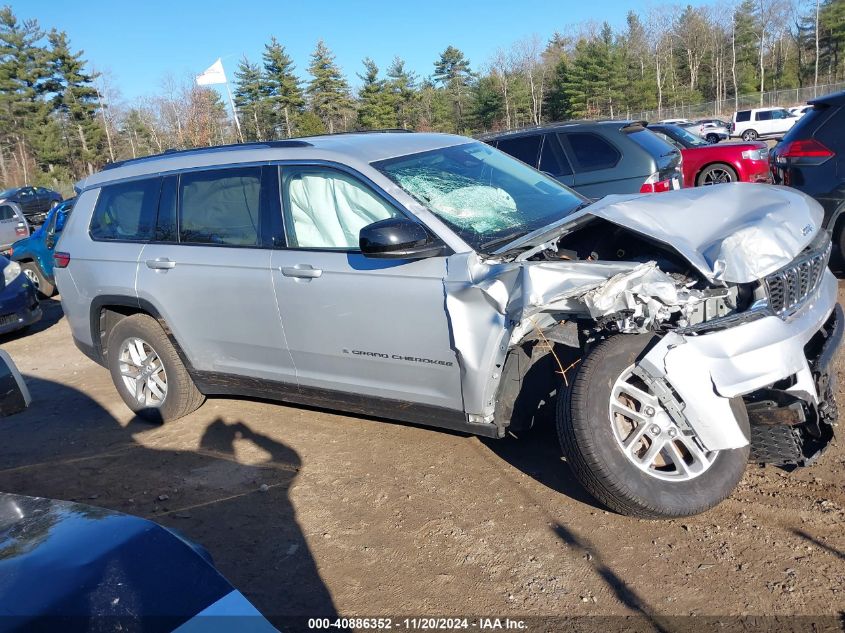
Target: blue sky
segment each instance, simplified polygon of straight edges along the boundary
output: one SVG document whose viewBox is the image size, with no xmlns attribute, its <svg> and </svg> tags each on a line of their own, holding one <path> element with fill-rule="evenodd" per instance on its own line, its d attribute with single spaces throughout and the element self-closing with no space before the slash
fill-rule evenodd
<svg viewBox="0 0 845 633">
<path fill-rule="evenodd" d="M 324 39 L 352 84 L 357 86 L 362 57 L 371 56 L 383 71 L 395 54 L 405 58 L 408 67 L 423 77 L 431 74 L 436 56 L 451 43 L 464 51 L 475 70 L 499 48 L 534 33 L 546 40 L 553 32 L 585 20 L 607 21 L 621 28 L 629 8 L 643 6 L 634 0 L 604 0 L 597 2 L 562 0 L 424 0 L 417 2 L 374 0 L 342 1 L 234 0 L 156 0 L 126 1 L 12 0 L 12 7 L 18 18 L 37 18 L 44 29 L 54 27 L 67 32 L 75 49 L 84 49 L 87 61 L 99 70 L 108 70 L 126 99 L 158 93 L 164 76 L 169 72 L 178 77 L 200 73 L 220 56 L 231 81 L 238 60 L 243 54 L 258 62 L 265 42 L 274 34 L 292 55 L 299 75 L 303 76 L 317 39 Z"/>
</svg>

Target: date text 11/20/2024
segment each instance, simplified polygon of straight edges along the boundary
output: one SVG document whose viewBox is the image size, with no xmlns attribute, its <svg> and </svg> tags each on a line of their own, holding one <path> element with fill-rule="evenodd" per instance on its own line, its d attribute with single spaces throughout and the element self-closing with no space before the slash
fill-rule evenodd
<svg viewBox="0 0 845 633">
<path fill-rule="evenodd" d="M 389 630 L 468 630 L 472 629 L 485 630 L 527 630 L 527 622 L 518 619 L 486 617 L 482 618 L 405 618 L 399 619 L 383 618 L 348 617 L 350 618 L 313 618 L 308 620 L 308 628 L 316 630 L 323 629 L 347 629 L 380 631 Z"/>
</svg>

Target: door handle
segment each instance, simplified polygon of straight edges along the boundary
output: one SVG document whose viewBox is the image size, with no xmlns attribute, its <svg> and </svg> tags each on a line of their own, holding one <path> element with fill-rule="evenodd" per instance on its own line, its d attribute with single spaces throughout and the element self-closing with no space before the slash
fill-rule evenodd
<svg viewBox="0 0 845 633">
<path fill-rule="evenodd" d="M 172 269 L 176 266 L 176 262 L 167 258 L 155 258 L 157 259 L 146 260 L 146 266 L 151 269 L 158 270 L 167 270 Z"/>
<path fill-rule="evenodd" d="M 323 272 L 321 269 L 316 269 L 307 264 L 299 264 L 292 267 L 281 267 L 281 271 L 284 276 L 305 279 L 310 279 L 319 278 Z"/>
</svg>

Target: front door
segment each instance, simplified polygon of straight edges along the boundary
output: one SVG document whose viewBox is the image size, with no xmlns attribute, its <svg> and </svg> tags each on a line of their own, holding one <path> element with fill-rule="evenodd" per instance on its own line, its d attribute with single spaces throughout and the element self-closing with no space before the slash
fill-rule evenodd
<svg viewBox="0 0 845 633">
<path fill-rule="evenodd" d="M 260 167 L 239 167 L 190 172 L 166 178 L 163 183 L 155 240 L 145 246 L 140 256 L 137 285 L 139 299 L 151 302 L 162 315 L 194 368 L 204 371 L 295 383 L 295 371 L 285 343 L 270 271 L 272 248 L 267 240 L 266 201 L 276 190 L 274 169 Z"/>
<path fill-rule="evenodd" d="M 460 371 L 450 340 L 443 281 L 446 274 L 446 257 L 435 257 L 413 261 L 366 258 L 358 251 L 358 232 L 366 224 L 402 214 L 391 201 L 359 178 L 327 166 L 284 166 L 281 170 L 282 198 L 287 248 L 275 250 L 272 256 L 274 284 L 280 313 L 300 385 L 462 410 Z"/>
</svg>

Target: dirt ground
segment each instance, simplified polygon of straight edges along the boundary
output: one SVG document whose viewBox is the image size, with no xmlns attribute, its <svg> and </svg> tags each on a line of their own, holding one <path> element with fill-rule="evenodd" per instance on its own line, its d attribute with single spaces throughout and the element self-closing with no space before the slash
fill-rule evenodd
<svg viewBox="0 0 845 633">
<path fill-rule="evenodd" d="M 160 427 L 133 418 L 116 393 L 107 372 L 76 351 L 58 301 L 45 301 L 45 319 L 28 334 L 0 339 L 28 380 L 34 402 L 27 412 L 1 420 L 0 490 L 84 502 L 146 517 L 183 532 L 209 549 L 222 573 L 266 615 L 525 616 L 633 615 L 661 630 L 675 630 L 663 618 L 688 615 L 749 616 L 831 615 L 830 622 L 845 623 L 845 451 L 841 438 L 816 466 L 791 473 L 752 465 L 733 496 L 714 510 L 693 518 L 664 522 L 634 520 L 603 511 L 578 487 L 561 458 L 552 428 L 540 428 L 525 438 L 494 441 L 408 425 L 254 400 L 212 399 L 188 418 Z"/>
</svg>

